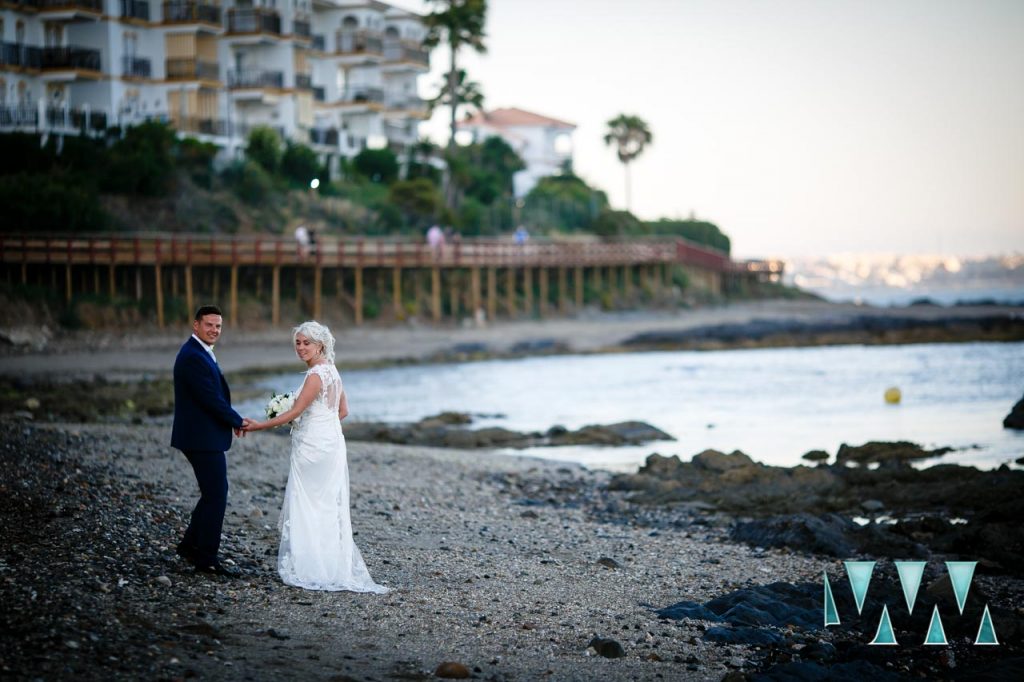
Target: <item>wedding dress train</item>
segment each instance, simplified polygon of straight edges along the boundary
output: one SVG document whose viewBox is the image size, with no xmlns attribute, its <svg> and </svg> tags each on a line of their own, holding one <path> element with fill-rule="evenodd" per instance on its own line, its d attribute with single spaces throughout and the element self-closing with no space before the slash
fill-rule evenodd
<svg viewBox="0 0 1024 682">
<path fill-rule="evenodd" d="M 285 584 L 313 590 L 385 593 L 389 589 L 374 582 L 353 539 L 350 514 L 349 485 L 346 444 L 338 415 L 342 386 L 339 374 L 333 364 L 320 364 L 308 370 L 305 377 L 316 374 L 322 381 L 321 392 L 293 425 L 290 470 L 280 519 L 281 541 L 278 557 L 278 572 Z"/>
</svg>

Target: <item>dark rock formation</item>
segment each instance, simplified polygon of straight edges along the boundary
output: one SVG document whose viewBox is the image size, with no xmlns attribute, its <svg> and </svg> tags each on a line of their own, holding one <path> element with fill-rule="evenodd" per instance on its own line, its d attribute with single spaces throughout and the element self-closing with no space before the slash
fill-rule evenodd
<svg viewBox="0 0 1024 682">
<path fill-rule="evenodd" d="M 1015 404 L 1010 412 L 1004 420 L 1003 423 L 1004 428 L 1008 428 L 1020 430 L 1024 428 L 1024 398 L 1023 398 Z"/>
</svg>

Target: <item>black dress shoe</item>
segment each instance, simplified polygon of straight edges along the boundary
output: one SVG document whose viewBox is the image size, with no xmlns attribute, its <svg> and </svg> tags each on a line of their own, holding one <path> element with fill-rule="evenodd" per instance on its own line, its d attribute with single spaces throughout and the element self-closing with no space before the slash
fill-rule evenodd
<svg viewBox="0 0 1024 682">
<path fill-rule="evenodd" d="M 176 549 L 176 553 L 181 557 L 190 563 L 196 564 L 198 560 L 198 555 L 197 550 L 183 542 L 177 545 Z"/>
<path fill-rule="evenodd" d="M 208 575 L 215 575 L 230 578 L 238 578 L 243 575 L 238 569 L 227 566 L 218 561 L 212 564 L 204 566 L 196 566 L 196 572 Z"/>
</svg>

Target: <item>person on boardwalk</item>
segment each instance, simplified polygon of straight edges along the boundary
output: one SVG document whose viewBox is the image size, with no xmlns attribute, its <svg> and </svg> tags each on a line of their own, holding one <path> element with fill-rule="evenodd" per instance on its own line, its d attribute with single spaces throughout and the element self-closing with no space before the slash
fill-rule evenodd
<svg viewBox="0 0 1024 682">
<path fill-rule="evenodd" d="M 249 423 L 247 430 L 256 431 L 292 423 L 290 470 L 279 524 L 281 536 L 278 558 L 278 573 L 285 584 L 311 590 L 385 593 L 389 589 L 374 582 L 354 541 L 350 515 L 347 451 L 341 422 L 348 414 L 348 403 L 339 374 L 335 366 L 334 337 L 326 326 L 314 321 L 307 321 L 294 329 L 293 338 L 296 354 L 307 366 L 303 383 L 291 407 L 268 421 Z"/>
<path fill-rule="evenodd" d="M 223 564 L 218 556 L 228 492 L 225 453 L 232 444 L 232 430 L 236 436 L 244 435 L 241 429 L 251 421 L 241 417 L 231 406 L 230 390 L 214 356 L 214 346 L 222 331 L 222 313 L 216 306 L 208 305 L 197 309 L 192 326 L 193 334 L 180 349 L 174 363 L 174 416 L 171 438 L 171 446 L 181 450 L 191 465 L 200 489 L 200 498 L 192 513 L 190 522 L 183 538 L 177 547 L 177 553 L 203 573 L 237 577 L 237 570 Z"/>
</svg>

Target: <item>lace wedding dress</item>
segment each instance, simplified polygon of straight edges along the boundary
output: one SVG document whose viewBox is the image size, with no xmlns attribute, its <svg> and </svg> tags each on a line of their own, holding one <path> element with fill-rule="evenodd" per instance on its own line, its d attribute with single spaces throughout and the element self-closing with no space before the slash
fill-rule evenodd
<svg viewBox="0 0 1024 682">
<path fill-rule="evenodd" d="M 290 469 L 280 521 L 281 541 L 278 558 L 278 572 L 285 584 L 313 590 L 385 593 L 387 588 L 374 582 L 353 539 L 350 516 L 349 485 L 346 444 L 337 412 L 342 392 L 341 378 L 333 364 L 325 363 L 309 368 L 305 380 L 315 374 L 323 382 L 320 393 L 293 425 Z"/>
</svg>

